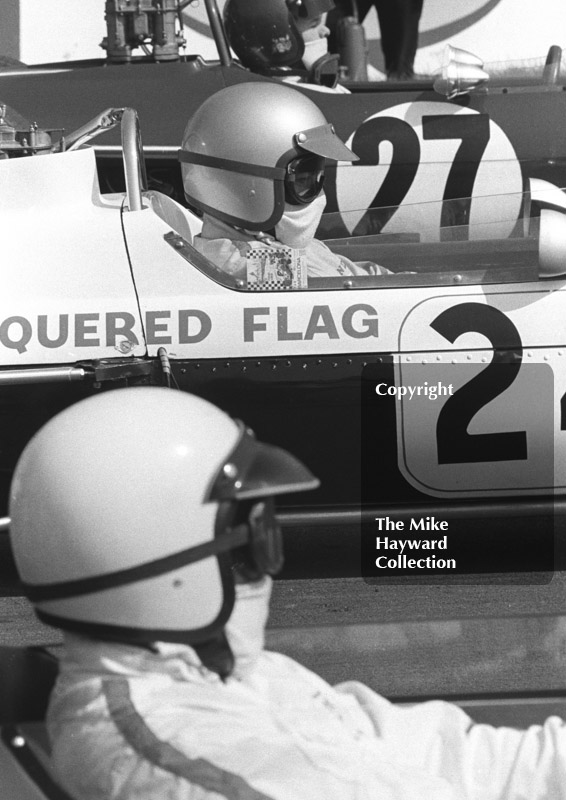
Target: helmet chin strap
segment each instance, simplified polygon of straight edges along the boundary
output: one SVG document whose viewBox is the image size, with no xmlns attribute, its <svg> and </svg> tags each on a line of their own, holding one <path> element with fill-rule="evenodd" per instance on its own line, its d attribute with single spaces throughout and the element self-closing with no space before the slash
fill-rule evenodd
<svg viewBox="0 0 566 800">
<path fill-rule="evenodd" d="M 221 630 L 205 641 L 200 643 L 194 643 L 189 645 L 194 649 L 203 665 L 209 670 L 216 673 L 224 681 L 229 677 L 234 668 L 235 660 L 224 630 Z"/>
<path fill-rule="evenodd" d="M 205 667 L 218 675 L 224 681 L 231 675 L 237 678 L 243 678 L 250 672 L 263 649 L 265 628 L 269 611 L 269 604 L 272 587 L 272 578 L 265 574 L 260 580 L 236 585 L 236 601 L 231 614 L 223 629 L 214 634 L 204 642 L 190 644 Z"/>
</svg>

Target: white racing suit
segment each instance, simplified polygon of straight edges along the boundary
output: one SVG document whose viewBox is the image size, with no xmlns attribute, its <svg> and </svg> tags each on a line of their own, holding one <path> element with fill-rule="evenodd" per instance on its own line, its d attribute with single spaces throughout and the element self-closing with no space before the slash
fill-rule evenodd
<svg viewBox="0 0 566 800">
<path fill-rule="evenodd" d="M 260 242 L 254 234 L 231 226 L 205 214 L 201 234 L 195 237 L 193 243 L 194 247 L 224 272 L 238 279 L 246 279 L 247 256 L 250 250 L 268 246 L 270 241 L 277 245 L 277 240 L 264 234 Z M 371 262 L 354 262 L 344 256 L 333 253 L 324 242 L 311 237 L 305 247 L 303 243 L 298 246 L 305 248 L 307 263 L 307 274 L 309 278 L 318 277 L 346 277 L 355 275 L 382 274 L 390 274 L 389 270 Z"/>
<path fill-rule="evenodd" d="M 360 683 L 349 682 L 333 687 L 288 657 L 262 650 L 264 615 L 235 620 L 240 594 L 226 631 L 237 661 L 234 674 L 224 681 L 203 666 L 194 651 L 186 645 L 158 643 L 150 649 L 67 636 L 60 674 L 50 704 L 48 719 L 55 770 L 69 793 L 82 800 L 272 800 L 546 800 L 566 799 L 566 725 L 558 717 L 525 731 L 477 725 L 458 707 L 438 700 L 407 708 L 395 706 Z"/>
</svg>

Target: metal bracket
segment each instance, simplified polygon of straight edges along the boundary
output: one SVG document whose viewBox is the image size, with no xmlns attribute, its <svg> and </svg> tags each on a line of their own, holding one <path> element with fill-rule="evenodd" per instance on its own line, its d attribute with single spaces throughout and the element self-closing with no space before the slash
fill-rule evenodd
<svg viewBox="0 0 566 800">
<path fill-rule="evenodd" d="M 157 371 L 155 359 L 139 358 L 132 359 L 85 362 L 81 365 L 94 383 L 96 387 L 109 382 L 114 383 L 121 382 L 128 385 L 133 382 L 151 382 Z"/>
<path fill-rule="evenodd" d="M 245 282 L 239 279 L 235 279 L 213 264 L 200 253 L 185 239 L 180 235 L 174 231 L 170 231 L 162 236 L 166 242 L 183 258 L 190 264 L 216 282 L 231 289 L 237 289 L 241 290 L 245 289 Z"/>
</svg>

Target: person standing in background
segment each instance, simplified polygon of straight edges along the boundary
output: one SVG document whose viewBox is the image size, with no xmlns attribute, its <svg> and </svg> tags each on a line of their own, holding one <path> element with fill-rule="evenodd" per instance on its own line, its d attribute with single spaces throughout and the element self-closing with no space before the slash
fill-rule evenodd
<svg viewBox="0 0 566 800">
<path fill-rule="evenodd" d="M 336 0 L 335 9 L 329 12 L 327 18 L 327 25 L 330 29 L 329 47 L 331 52 L 338 52 L 338 43 L 337 30 L 339 21 L 347 16 L 356 17 L 361 24 L 373 6 L 376 8 L 381 34 L 381 43 L 385 64 L 385 70 L 388 78 L 393 80 L 402 79 L 411 79 L 414 75 L 414 61 L 418 44 L 419 24 L 422 12 L 424 0 Z"/>
</svg>

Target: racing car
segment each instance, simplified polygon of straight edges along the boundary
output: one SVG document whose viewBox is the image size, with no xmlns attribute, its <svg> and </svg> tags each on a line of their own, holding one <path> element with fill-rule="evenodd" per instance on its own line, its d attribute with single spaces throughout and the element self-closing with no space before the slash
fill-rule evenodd
<svg viewBox="0 0 566 800">
<path fill-rule="evenodd" d="M 449 47 L 439 75 L 397 82 L 344 81 L 349 93 L 337 94 L 296 87 L 310 96 L 335 125 L 338 134 L 361 158 L 353 165 L 342 163 L 328 166 L 326 188 L 329 216 L 323 222 L 318 236 L 325 238 L 410 233 L 429 241 L 438 241 L 441 231 L 453 225 L 472 238 L 485 219 L 502 218 L 501 227 L 490 234 L 498 239 L 510 235 L 523 212 L 519 202 L 531 179 L 543 179 L 559 187 L 566 186 L 566 147 L 562 133 L 566 109 L 561 49 L 552 45 L 547 57 L 520 65 L 497 65 L 491 77 L 474 55 Z M 62 126 L 69 132 L 78 128 L 95 108 L 134 106 L 141 119 L 150 185 L 185 203 L 175 156 L 188 119 L 208 96 L 232 83 L 272 80 L 249 72 L 232 59 L 215 0 L 205 0 L 218 58 L 207 62 L 199 54 L 180 55 L 181 32 L 176 20 L 186 3 L 173 0 L 163 3 L 146 0 L 142 5 L 113 0 L 106 4 L 106 59 L 0 68 L 0 100 L 18 111 L 29 123 L 36 121 L 45 129 Z M 123 189 L 119 138 L 111 134 L 97 145 L 101 185 L 105 191 Z M 134 55 L 140 45 L 146 54 Z"/>
<path fill-rule="evenodd" d="M 248 423 L 259 437 L 295 452 L 321 480 L 321 488 L 304 496 L 289 496 L 283 517 L 298 549 L 306 547 L 299 532 L 310 528 L 309 548 L 334 529 L 346 552 L 332 566 L 342 574 L 359 573 L 359 554 L 349 546 L 362 518 L 373 529 L 376 517 L 404 519 L 455 520 L 461 540 L 497 529 L 502 551 L 512 554 L 523 540 L 527 566 L 545 573 L 551 566 L 554 511 L 561 508 L 565 491 L 566 337 L 562 304 L 566 271 L 566 199 L 563 193 L 539 181 L 515 198 L 523 213 L 510 235 L 501 235 L 502 216 L 477 228 L 483 238 L 468 238 L 466 225 L 443 228 L 441 241 L 422 241 L 417 235 L 350 237 L 327 240 L 335 252 L 381 264 L 392 274 L 310 279 L 302 289 L 292 290 L 287 282 L 239 280 L 219 270 L 192 246 L 202 220 L 164 193 L 144 189 L 144 163 L 137 116 L 132 109 L 110 109 L 59 140 L 57 131 L 12 132 L 11 157 L 0 160 L 4 292 L 0 301 L 0 461 L 3 507 L 16 458 L 35 430 L 58 410 L 91 393 L 135 383 L 162 383 L 201 395 Z M 102 193 L 99 188 L 94 150 L 82 144 L 121 123 L 126 193 Z M 288 570 L 302 569 L 291 544 Z M 501 563 L 494 556 L 492 569 L 506 571 L 503 554 Z M 534 536 L 542 561 L 531 559 Z"/>
<path fill-rule="evenodd" d="M 474 593 L 473 613 L 481 615 L 486 604 L 532 623 L 531 614 L 561 614 L 562 584 L 548 584 L 553 568 L 561 567 L 560 522 L 565 492 L 566 336 L 563 307 L 566 278 L 566 205 L 562 191 L 534 179 L 515 199 L 522 212 L 509 231 L 500 231 L 504 215 L 484 220 L 473 238 L 465 226 L 448 225 L 437 239 L 425 240 L 411 233 L 337 237 L 327 240 L 334 251 L 387 266 L 390 275 L 312 279 L 301 289 L 231 279 L 192 247 L 201 219 L 168 195 L 145 187 L 143 147 L 135 111 L 112 107 L 64 137 L 59 128 L 24 130 L 3 122 L 3 149 L 8 157 L 0 160 L 4 292 L 0 301 L 0 458 L 4 503 L 16 458 L 37 428 L 57 411 L 92 393 L 150 384 L 197 393 L 246 421 L 260 438 L 294 451 L 321 479 L 321 490 L 290 498 L 279 513 L 286 535 L 287 568 L 275 591 L 275 624 L 300 619 L 307 598 L 322 626 L 299 640 L 288 627 L 270 632 L 273 641 L 329 678 L 357 677 L 394 696 L 399 663 L 425 665 L 411 684 L 420 698 L 435 691 L 448 670 L 438 657 L 457 650 L 453 681 L 467 674 L 470 686 L 488 685 L 498 698 L 466 698 L 475 719 L 522 726 L 564 709 L 557 653 L 544 651 L 549 637 L 560 647 L 560 616 L 532 630 L 525 649 L 518 621 L 501 663 L 485 643 L 501 638 L 499 626 L 466 624 L 467 579 L 492 581 Z M 0 651 L 0 779 L 4 796 L 12 800 L 67 797 L 51 773 L 43 714 L 57 668 L 56 652 L 14 647 Z M 440 541 L 454 534 L 447 556 L 473 540 L 472 554 L 458 553 L 466 567 L 453 595 L 446 572 L 435 578 L 443 592 L 428 593 L 426 584 L 393 586 L 396 610 L 386 617 L 387 581 L 378 573 L 376 539 L 395 538 L 401 522 L 410 536 Z M 120 127 L 125 192 L 101 192 L 92 137 Z M 408 635 L 413 625 L 427 641 L 400 649 L 390 665 L 385 644 Z M 506 698 L 509 675 L 519 662 L 528 697 Z M 324 665 L 331 618 L 340 655 Z M 408 602 L 417 624 L 395 626 Z M 375 641 L 369 633 L 378 613 L 383 627 Z M 367 583 L 347 582 L 364 571 Z M 375 668 L 376 648 L 381 648 L 379 672 Z"/>
</svg>

